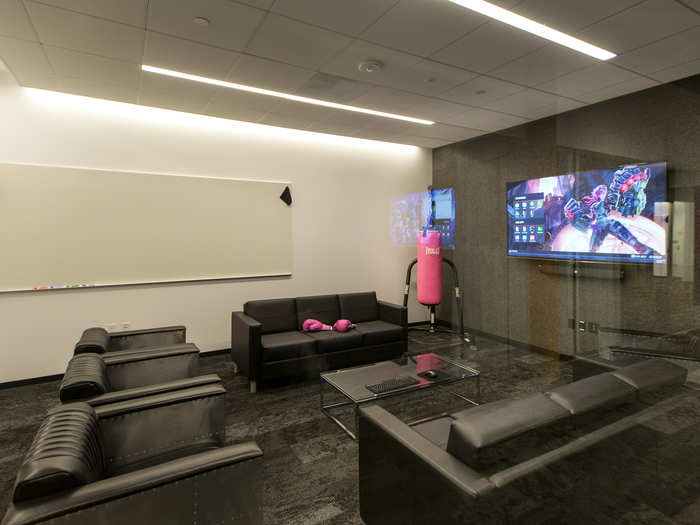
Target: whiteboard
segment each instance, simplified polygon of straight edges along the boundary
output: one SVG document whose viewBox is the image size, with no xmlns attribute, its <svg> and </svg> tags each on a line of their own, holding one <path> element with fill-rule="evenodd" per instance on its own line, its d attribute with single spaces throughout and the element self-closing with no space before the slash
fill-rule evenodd
<svg viewBox="0 0 700 525">
<path fill-rule="evenodd" d="M 2 260 L 0 275 L 0 291 L 52 289 L 197 280 L 292 275 L 292 208 L 278 198 L 288 183 L 122 172 L 0 163 L 0 253 Z"/>
</svg>

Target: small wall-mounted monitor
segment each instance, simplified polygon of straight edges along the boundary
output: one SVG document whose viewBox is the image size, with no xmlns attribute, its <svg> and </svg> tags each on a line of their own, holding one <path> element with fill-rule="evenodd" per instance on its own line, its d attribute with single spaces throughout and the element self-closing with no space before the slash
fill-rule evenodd
<svg viewBox="0 0 700 525">
<path fill-rule="evenodd" d="M 506 195 L 507 225 L 508 234 L 507 247 L 509 256 L 600 261 L 663 263 L 666 259 L 666 234 L 664 228 L 654 221 L 655 203 L 666 201 L 666 162 L 656 162 L 532 179 L 508 184 Z"/>
<path fill-rule="evenodd" d="M 390 229 L 392 243 L 400 245 L 416 245 L 418 232 L 428 223 L 434 203 L 434 214 L 432 227 L 441 233 L 441 246 L 446 249 L 454 249 L 455 233 L 455 196 L 453 187 L 423 192 L 403 195 L 392 199 L 391 204 Z"/>
</svg>

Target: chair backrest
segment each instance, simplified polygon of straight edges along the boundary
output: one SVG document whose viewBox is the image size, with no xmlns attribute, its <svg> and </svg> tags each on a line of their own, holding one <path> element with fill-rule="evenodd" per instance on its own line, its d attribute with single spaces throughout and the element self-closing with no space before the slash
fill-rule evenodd
<svg viewBox="0 0 700 525">
<path fill-rule="evenodd" d="M 110 391 L 110 385 L 107 374 L 105 362 L 100 355 L 92 353 L 87 353 L 74 356 L 69 362 L 59 389 L 59 395 L 61 402 L 65 403 L 75 401 L 86 400 Z"/>
<path fill-rule="evenodd" d="M 85 403 L 72 403 L 68 405 L 60 405 L 50 411 L 43 421 L 18 471 L 13 494 L 13 502 L 18 503 L 54 494 L 99 480 L 103 477 L 104 471 L 103 455 L 97 416 L 93 408 Z"/>
</svg>

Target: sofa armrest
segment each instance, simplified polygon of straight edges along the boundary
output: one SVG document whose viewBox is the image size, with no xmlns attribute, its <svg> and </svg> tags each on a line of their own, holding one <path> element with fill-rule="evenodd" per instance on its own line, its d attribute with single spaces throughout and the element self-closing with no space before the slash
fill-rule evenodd
<svg viewBox="0 0 700 525">
<path fill-rule="evenodd" d="M 107 373 L 112 389 L 117 390 L 133 388 L 195 376 L 198 374 L 198 366 L 199 350 L 195 344 L 180 344 L 176 345 L 143 349 L 134 349 L 111 352 L 101 355 L 107 367 Z"/>
<path fill-rule="evenodd" d="M 132 472 L 97 481 L 40 501 L 11 505 L 3 523 L 7 525 L 24 525 L 62 517 L 70 521 L 72 515 L 82 523 L 110 523 L 116 515 L 122 523 L 189 523 L 203 521 L 208 517 L 213 522 L 262 523 L 262 469 L 263 453 L 255 442 L 247 442 L 203 452 Z M 193 509 L 201 509 L 207 516 L 193 516 Z"/>
<path fill-rule="evenodd" d="M 404 328 L 404 338 L 407 338 L 408 316 L 406 307 L 378 300 L 377 302 L 378 306 L 379 318 L 380 320 L 398 325 Z"/>
<path fill-rule="evenodd" d="M 144 462 L 159 462 L 157 458 L 168 458 L 180 450 L 209 448 L 223 445 L 225 438 L 225 417 L 224 398 L 225 390 L 220 383 L 216 383 L 101 405 L 94 407 L 98 419 L 103 442 L 103 451 L 108 473 L 113 474 L 132 469 L 132 465 Z"/>
<path fill-rule="evenodd" d="M 221 383 L 220 376 L 213 374 L 199 376 L 192 377 L 140 387 L 114 391 L 103 394 L 85 401 L 92 406 L 95 407 L 107 404 L 120 402 L 158 394 L 163 394 L 205 385 Z"/>
<path fill-rule="evenodd" d="M 231 321 L 231 352 L 232 360 L 236 362 L 240 373 L 248 377 L 251 381 L 255 381 L 260 376 L 261 356 L 261 348 L 260 343 L 262 326 L 260 322 L 240 311 L 233 311 Z"/>
<path fill-rule="evenodd" d="M 123 350 L 133 348 L 140 348 L 169 345 L 180 344 L 186 343 L 186 327 L 182 325 L 168 326 L 126 331 L 114 332 L 109 333 L 110 339 L 110 351 Z"/>
</svg>

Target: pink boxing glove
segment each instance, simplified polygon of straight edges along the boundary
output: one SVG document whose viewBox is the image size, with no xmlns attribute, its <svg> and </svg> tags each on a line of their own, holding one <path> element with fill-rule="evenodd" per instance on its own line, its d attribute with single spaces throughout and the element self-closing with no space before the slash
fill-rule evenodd
<svg viewBox="0 0 700 525">
<path fill-rule="evenodd" d="M 332 330 L 332 327 L 314 319 L 306 319 L 302 325 L 302 330 L 306 332 L 309 331 L 321 331 L 325 330 L 328 331 Z"/>
<path fill-rule="evenodd" d="M 333 326 L 334 329 L 340 332 L 345 332 L 349 330 L 349 329 L 356 328 L 355 324 L 351 323 L 351 321 L 347 319 L 341 319 L 337 321 L 336 321 Z"/>
</svg>

